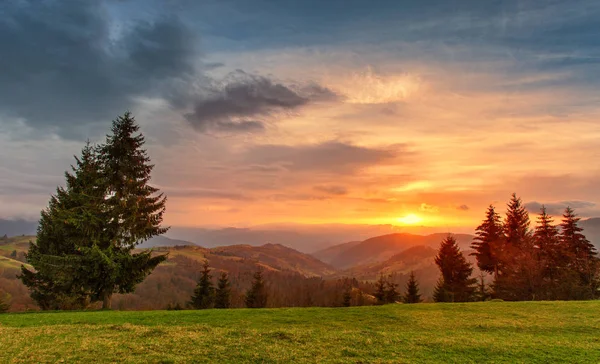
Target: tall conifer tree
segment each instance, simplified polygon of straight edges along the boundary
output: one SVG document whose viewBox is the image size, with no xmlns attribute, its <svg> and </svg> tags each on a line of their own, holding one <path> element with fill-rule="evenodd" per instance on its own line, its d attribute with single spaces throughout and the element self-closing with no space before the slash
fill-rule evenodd
<svg viewBox="0 0 600 364">
<path fill-rule="evenodd" d="M 215 308 L 220 308 L 222 309 L 230 307 L 231 283 L 229 281 L 228 273 L 222 272 L 217 284 L 217 287 L 215 293 Z"/>
<path fill-rule="evenodd" d="M 560 240 L 561 245 L 567 253 L 567 267 L 579 276 L 580 288 L 573 298 L 583 298 L 588 299 L 596 297 L 599 285 L 598 278 L 598 273 L 599 263 L 595 247 L 589 241 L 582 232 L 583 230 L 578 224 L 580 219 L 570 207 L 566 207 L 560 227 L 561 227 Z"/>
<path fill-rule="evenodd" d="M 421 295 L 419 291 L 419 286 L 417 281 L 415 277 L 414 271 L 411 271 L 409 280 L 406 285 L 406 292 L 403 297 L 403 302 L 412 304 L 413 303 L 418 303 L 422 302 Z"/>
<path fill-rule="evenodd" d="M 209 266 L 208 261 L 206 261 L 203 266 L 203 270 L 202 271 L 190 303 L 193 308 L 198 309 L 207 309 L 212 307 L 215 301 L 215 292 L 212 281 L 212 277 Z"/>
<path fill-rule="evenodd" d="M 468 263 L 458 246 L 455 237 L 449 236 L 442 241 L 434 262 L 439 267 L 441 274 L 442 282 L 439 288 L 444 290 L 449 294 L 451 302 L 464 302 L 472 300 L 474 291 L 474 285 L 476 280 L 471 277 L 473 269 L 470 263 Z"/>
<path fill-rule="evenodd" d="M 483 271 L 497 275 L 499 261 L 502 255 L 501 251 L 504 237 L 503 232 L 503 226 L 500 217 L 496 212 L 494 206 L 490 205 L 486 213 L 486 219 L 476 228 L 476 236 L 470 247 L 475 251 L 471 254 L 476 257 L 478 267 Z"/>
<path fill-rule="evenodd" d="M 267 303 L 267 293 L 263 277 L 263 273 L 261 267 L 254 273 L 252 285 L 250 289 L 247 293 L 245 299 L 246 306 L 249 308 L 262 308 L 266 307 Z"/>
<path fill-rule="evenodd" d="M 154 188 L 148 185 L 152 168 L 143 146 L 144 140 L 131 114 L 127 113 L 113 121 L 112 134 L 107 137 L 106 144 L 93 148 L 86 146 L 72 174 L 66 173 L 67 187 L 57 189 L 57 194 L 51 198 L 48 208 L 43 211 L 39 226 L 37 243 L 31 246 L 28 256 L 36 272 L 22 268 L 21 280 L 32 289 L 32 297 L 45 309 L 64 307 L 65 301 L 75 301 L 74 309 L 86 300 L 103 302 L 103 308 L 110 308 L 112 293 L 130 293 L 161 262 L 167 258 L 163 255 L 153 256 L 152 251 L 132 252 L 134 247 L 153 236 L 163 234 L 167 229 L 160 226 L 165 208 L 166 198 Z"/>
</svg>

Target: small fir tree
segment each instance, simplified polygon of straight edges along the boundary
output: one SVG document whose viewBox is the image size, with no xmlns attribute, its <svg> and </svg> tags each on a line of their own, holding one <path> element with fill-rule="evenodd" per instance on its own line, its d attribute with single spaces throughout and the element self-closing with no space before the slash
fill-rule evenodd
<svg viewBox="0 0 600 364">
<path fill-rule="evenodd" d="M 567 264 L 567 268 L 579 277 L 579 288 L 574 289 L 574 299 L 591 299 L 597 297 L 599 284 L 598 279 L 598 272 L 599 264 L 596 249 L 582 233 L 583 229 L 578 224 L 580 219 L 571 208 L 566 207 L 561 224 L 560 243 L 566 253 Z"/>
<path fill-rule="evenodd" d="M 250 289 L 247 293 L 245 299 L 245 303 L 248 308 L 262 308 L 266 307 L 267 303 L 267 293 L 263 276 L 262 268 L 261 270 L 260 268 L 254 273 L 252 285 Z"/>
<path fill-rule="evenodd" d="M 223 309 L 231 307 L 230 306 L 231 285 L 229 281 L 228 274 L 224 272 L 222 272 L 217 284 L 217 287 L 215 293 L 215 308 Z"/>
<path fill-rule="evenodd" d="M 474 285 L 476 280 L 471 277 L 473 269 L 470 263 L 468 263 L 460 250 L 454 237 L 448 236 L 441 244 L 437 255 L 435 258 L 435 264 L 439 267 L 443 280 L 441 280 L 444 290 L 450 295 L 452 302 L 464 302 L 472 300 L 474 291 Z"/>
<path fill-rule="evenodd" d="M 497 275 L 499 260 L 501 253 L 503 234 L 503 228 L 500 217 L 495 211 L 494 205 L 490 205 L 486 213 L 486 219 L 476 228 L 476 236 L 470 247 L 475 251 L 471 254 L 476 257 L 478 267 L 483 271 Z"/>
<path fill-rule="evenodd" d="M 214 303 L 215 299 L 215 293 L 212 281 L 212 276 L 210 272 L 208 261 L 205 261 L 201 275 L 199 279 L 193 295 L 191 298 L 190 305 L 195 309 L 207 309 L 212 307 Z"/>
<path fill-rule="evenodd" d="M 400 295 L 397 288 L 398 284 L 392 282 L 391 278 L 390 276 L 390 280 L 387 283 L 387 289 L 385 293 L 386 299 L 386 303 L 396 303 L 399 299 Z"/>
<path fill-rule="evenodd" d="M 377 301 L 376 302 L 377 304 L 382 305 L 386 303 L 387 301 L 387 282 L 384 276 L 380 274 L 380 277 L 376 283 L 375 284 L 376 292 L 375 290 L 374 297 L 375 297 Z"/>
<path fill-rule="evenodd" d="M 352 294 L 351 295 L 352 289 L 348 284 L 344 290 L 342 298 L 342 306 L 345 307 L 349 307 L 351 306 Z"/>
<path fill-rule="evenodd" d="M 411 271 L 409 280 L 406 285 L 406 292 L 403 298 L 403 302 L 410 304 L 418 303 L 422 302 L 421 296 L 419 291 L 419 285 L 415 277 L 414 271 Z"/>
<path fill-rule="evenodd" d="M 454 298 L 451 292 L 448 291 L 444 281 L 442 277 L 440 277 L 434 288 L 433 297 L 434 302 L 454 302 Z"/>
</svg>

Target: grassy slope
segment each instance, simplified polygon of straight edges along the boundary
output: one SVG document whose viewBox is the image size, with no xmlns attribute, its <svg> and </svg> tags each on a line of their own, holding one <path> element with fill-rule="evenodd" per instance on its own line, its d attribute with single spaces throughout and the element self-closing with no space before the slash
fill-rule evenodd
<svg viewBox="0 0 600 364">
<path fill-rule="evenodd" d="M 591 302 L 550 302 L 442 304 L 396 305 L 329 309 L 312 308 L 246 310 L 111 312 L 35 313 L 0 315 L 0 362 L 53 362 L 57 360 L 93 362 L 170 362 L 193 361 L 230 362 L 513 362 L 600 362 L 600 302 Z"/>
</svg>

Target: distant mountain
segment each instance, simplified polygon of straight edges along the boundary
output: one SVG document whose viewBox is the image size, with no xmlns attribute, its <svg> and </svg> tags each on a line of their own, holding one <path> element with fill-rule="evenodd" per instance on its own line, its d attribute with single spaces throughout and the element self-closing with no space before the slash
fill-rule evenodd
<svg viewBox="0 0 600 364">
<path fill-rule="evenodd" d="M 430 247 L 437 248 L 442 240 L 449 234 L 441 233 L 426 235 L 417 235 L 406 233 L 395 233 L 371 238 L 343 249 L 340 249 L 339 253 L 329 261 L 331 265 L 339 269 L 348 268 L 354 266 L 377 262 L 385 261 L 394 255 L 412 247 L 421 245 Z M 463 249 L 467 249 L 473 239 L 473 235 L 463 234 L 451 234 L 457 239 L 459 246 Z"/>
<path fill-rule="evenodd" d="M 580 222 L 580 226 L 584 229 L 583 233 L 600 251 L 600 218 L 589 218 Z"/>
<path fill-rule="evenodd" d="M 36 233 L 38 222 L 18 219 L 16 220 L 0 219 L 0 237 L 6 235 L 10 237 L 19 235 L 35 235 Z"/>
<path fill-rule="evenodd" d="M 249 260 L 254 260 L 273 269 L 278 270 L 292 271 L 307 277 L 314 276 L 328 276 L 337 273 L 336 269 L 312 256 L 298 251 L 280 244 L 266 244 L 261 246 L 255 247 L 247 245 L 237 245 L 213 248 L 209 250 L 210 256 L 234 256 L 243 258 Z"/>
<path fill-rule="evenodd" d="M 162 235 L 161 236 L 157 236 L 150 239 L 137 246 L 139 248 L 149 248 L 162 247 L 185 246 L 193 246 L 197 244 L 182 240 L 172 239 Z"/>
<path fill-rule="evenodd" d="M 288 224 L 286 225 L 265 225 L 246 228 L 233 228 L 233 227 L 218 229 L 179 227 L 174 227 L 169 231 L 169 235 L 175 238 L 193 242 L 201 246 L 210 247 L 247 244 L 247 245 L 258 246 L 270 243 L 284 245 L 305 253 L 317 251 L 345 241 L 361 241 L 370 237 L 399 231 L 397 227 L 389 225 L 346 225 L 342 224 L 322 225 L 304 225 Z"/>
<path fill-rule="evenodd" d="M 344 251 L 357 245 L 361 243 L 361 241 L 354 241 L 350 242 L 336 245 L 311 253 L 311 255 L 320 260 L 326 263 L 330 263 L 339 255 Z"/>
</svg>

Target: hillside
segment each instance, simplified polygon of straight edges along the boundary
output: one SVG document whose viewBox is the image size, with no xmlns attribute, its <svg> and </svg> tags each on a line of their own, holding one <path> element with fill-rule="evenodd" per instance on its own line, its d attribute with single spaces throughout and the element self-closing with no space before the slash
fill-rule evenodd
<svg viewBox="0 0 600 364">
<path fill-rule="evenodd" d="M 311 256 L 277 244 L 267 244 L 260 246 L 239 245 L 209 249 L 192 245 L 182 246 L 176 243 L 176 246 L 165 246 L 153 248 L 156 254 L 168 254 L 168 260 L 155 269 L 149 277 L 139 285 L 134 293 L 113 296 L 113 307 L 121 309 L 161 309 L 170 304 L 186 304 L 195 286 L 203 263 L 208 260 L 215 280 L 220 272 L 228 272 L 234 281 L 233 290 L 233 304 L 239 307 L 243 306 L 242 295 L 249 286 L 254 272 L 260 265 L 268 279 L 273 297 L 271 305 L 289 305 L 291 294 L 305 294 L 292 291 L 291 286 L 298 286 L 305 290 L 309 288 L 305 281 L 311 277 L 327 276 L 337 273 L 335 269 Z M 35 237 L 23 236 L 0 241 L 0 290 L 10 294 L 12 298 L 11 302 L 13 310 L 23 310 L 34 306 L 25 288 L 20 281 L 16 278 L 30 242 Z M 13 251 L 17 251 L 18 261 L 9 257 Z M 318 280 L 310 283 L 319 284 Z"/>
<path fill-rule="evenodd" d="M 350 246 L 345 249 L 341 249 L 337 255 L 331 259 L 330 264 L 338 269 L 342 269 L 365 264 L 384 261 L 396 254 L 401 252 L 411 247 L 422 245 L 438 249 L 440 242 L 449 234 L 442 234 L 418 235 L 406 233 L 395 233 L 371 238 L 354 245 Z M 457 240 L 460 247 L 464 250 L 469 246 L 473 238 L 473 235 L 463 234 L 452 234 Z"/>
<path fill-rule="evenodd" d="M 397 363 L 514 362 L 543 363 L 584 363 L 600 362 L 600 342 L 595 334 L 600 331 L 600 322 L 597 318 L 600 301 L 572 302 L 492 302 L 457 304 L 438 304 L 394 305 L 342 308 L 242 309 L 232 310 L 108 312 L 72 312 L 9 314 L 0 315 L 0 362 L 190 362 L 203 361 L 219 363 L 284 363 L 356 363 L 389 362 Z"/>
<path fill-rule="evenodd" d="M 329 264 L 339 255 L 344 251 L 357 245 L 361 243 L 361 241 L 353 241 L 351 242 L 339 244 L 323 249 L 311 253 L 311 255 L 320 260 L 324 262 Z"/>
</svg>

